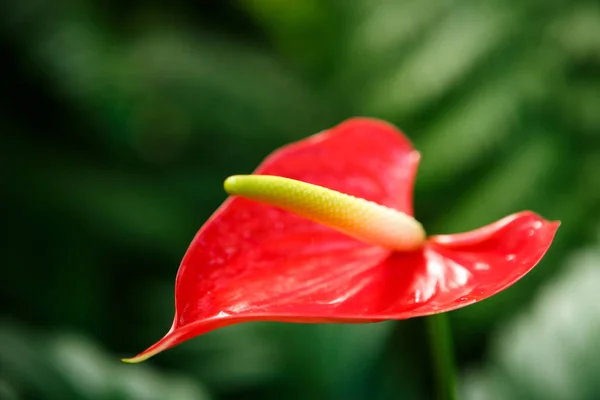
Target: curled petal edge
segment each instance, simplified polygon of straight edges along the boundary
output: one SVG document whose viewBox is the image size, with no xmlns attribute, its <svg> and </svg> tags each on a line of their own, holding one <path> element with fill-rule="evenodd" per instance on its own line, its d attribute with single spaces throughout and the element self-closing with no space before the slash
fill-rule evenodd
<svg viewBox="0 0 600 400">
<path fill-rule="evenodd" d="M 134 357 L 121 359 L 127 363 L 138 363 L 146 360 L 157 354 L 175 346 L 194 337 L 228 326 L 245 322 L 264 321 L 298 323 L 370 323 L 391 320 L 399 320 L 435 314 L 441 312 L 446 312 L 458 309 L 490 297 L 514 284 L 523 276 L 537 265 L 549 248 L 561 221 L 547 221 L 531 211 L 524 211 L 506 217 L 486 226 L 467 232 L 449 235 L 437 235 L 429 238 L 430 244 L 442 246 L 448 250 L 458 250 L 476 245 L 490 238 L 496 233 L 512 223 L 520 219 L 530 219 L 535 224 L 542 224 L 546 229 L 541 233 L 545 235 L 542 239 L 543 243 L 538 249 L 538 254 L 530 263 L 526 271 L 517 278 L 506 283 L 490 294 L 481 298 L 473 298 L 468 301 L 449 305 L 442 310 L 431 311 L 426 307 L 421 309 L 417 308 L 408 313 L 401 315 L 348 315 L 332 318 L 325 318 L 321 316 L 301 315 L 288 315 L 267 313 L 263 314 L 253 314 L 249 316 L 232 315 L 223 313 L 215 317 L 199 320 L 184 326 L 176 328 L 174 322 L 172 327 L 166 335 L 156 343 Z"/>
</svg>

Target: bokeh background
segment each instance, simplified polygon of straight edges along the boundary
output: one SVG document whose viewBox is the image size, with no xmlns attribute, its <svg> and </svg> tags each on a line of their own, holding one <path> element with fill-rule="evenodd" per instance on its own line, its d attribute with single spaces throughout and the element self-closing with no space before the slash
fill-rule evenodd
<svg viewBox="0 0 600 400">
<path fill-rule="evenodd" d="M 533 209 L 547 218 L 563 220 L 554 244 L 541 264 L 515 286 L 488 300 L 451 313 L 461 399 L 600 399 L 600 4 L 594 0 L 402 0 L 302 0 L 126 1 L 8 0 L 0 4 L 0 43 L 3 71 L 0 117 L 0 160 L 2 224 L 2 259 L 0 335 L 0 399 L 164 400 L 215 399 L 431 399 L 433 374 L 423 319 L 358 326 L 254 323 L 229 327 L 195 339 L 139 365 L 123 365 L 118 358 L 135 354 L 163 335 L 172 321 L 174 280 L 178 264 L 195 232 L 225 198 L 221 183 L 229 174 L 248 173 L 272 150 L 358 115 L 384 118 L 403 129 L 423 155 L 416 191 L 416 213 L 430 233 L 449 233 L 475 228 L 522 209 Z"/>
</svg>

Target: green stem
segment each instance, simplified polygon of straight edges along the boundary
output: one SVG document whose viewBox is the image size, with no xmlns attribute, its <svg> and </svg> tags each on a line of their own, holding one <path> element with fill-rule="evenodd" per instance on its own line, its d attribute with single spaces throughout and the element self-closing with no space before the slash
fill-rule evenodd
<svg viewBox="0 0 600 400">
<path fill-rule="evenodd" d="M 456 400 L 456 393 L 454 355 L 452 340 L 452 333 L 449 319 L 446 313 L 440 313 L 426 318 L 427 327 L 430 344 L 431 355 L 436 377 L 436 382 L 437 398 L 440 400 Z"/>
</svg>

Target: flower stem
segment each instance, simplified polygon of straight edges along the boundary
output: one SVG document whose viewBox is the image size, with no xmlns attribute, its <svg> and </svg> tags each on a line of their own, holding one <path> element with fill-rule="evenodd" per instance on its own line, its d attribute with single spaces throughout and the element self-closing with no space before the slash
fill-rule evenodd
<svg viewBox="0 0 600 400">
<path fill-rule="evenodd" d="M 454 355 L 452 341 L 452 333 L 449 319 L 446 313 L 440 313 L 426 318 L 433 368 L 435 369 L 437 397 L 440 400 L 456 400 L 456 395 Z"/>
</svg>

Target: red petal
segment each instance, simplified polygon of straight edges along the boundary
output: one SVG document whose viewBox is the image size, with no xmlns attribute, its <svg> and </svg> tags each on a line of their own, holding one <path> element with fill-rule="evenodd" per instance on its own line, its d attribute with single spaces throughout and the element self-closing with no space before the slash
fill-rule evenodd
<svg viewBox="0 0 600 400">
<path fill-rule="evenodd" d="M 485 227 L 466 233 L 430 237 L 423 251 L 409 254 L 395 253 L 381 266 L 379 271 L 372 270 L 372 275 L 381 275 L 379 282 L 372 280 L 374 294 L 376 289 L 380 292 L 382 307 L 375 312 L 386 319 L 403 319 L 450 311 L 490 297 L 514 284 L 532 269 L 542 258 L 551 244 L 560 223 L 547 221 L 532 212 L 521 212 L 504 218 Z"/>
<path fill-rule="evenodd" d="M 365 118 L 352 118 L 333 128 L 282 148 L 267 157 L 254 173 L 258 174 L 282 176 L 318 185 L 370 200 L 404 212 L 413 216 L 413 186 L 420 155 L 412 146 L 411 142 L 395 127 L 383 121 Z"/>
<path fill-rule="evenodd" d="M 156 344 L 129 361 L 140 361 L 192 337 L 223 326 L 244 321 L 269 319 L 282 321 L 313 322 L 338 319 L 336 308 L 341 307 L 347 313 L 346 301 L 370 286 L 373 279 L 370 269 L 383 263 L 390 251 L 364 244 L 331 229 L 278 209 L 240 198 L 230 198 L 221 206 L 196 235 L 181 264 L 176 281 L 176 314 L 171 330 Z M 267 158 L 254 173 L 287 177 L 315 184 L 376 202 L 412 215 L 412 192 L 419 156 L 410 143 L 396 128 L 382 121 L 359 118 L 349 120 L 331 129 L 280 149 Z M 364 320 L 367 307 L 359 303 L 350 310 L 357 319 Z"/>
</svg>

